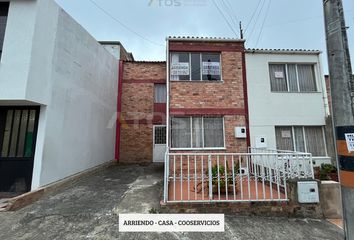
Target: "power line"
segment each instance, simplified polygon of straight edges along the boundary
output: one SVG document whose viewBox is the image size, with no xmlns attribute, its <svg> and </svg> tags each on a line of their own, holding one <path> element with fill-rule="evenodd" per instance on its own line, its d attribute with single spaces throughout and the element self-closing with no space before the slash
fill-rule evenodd
<svg viewBox="0 0 354 240">
<path fill-rule="evenodd" d="M 251 34 L 250 32 L 248 39 L 250 39 L 255 29 L 255 25 L 256 26 L 260 16 L 264 7 L 266 0 L 263 0 L 261 7 L 258 13 L 253 26 L 251 30 Z"/>
<path fill-rule="evenodd" d="M 222 16 L 229 27 L 236 36 L 238 36 L 238 35 L 234 29 L 233 30 L 232 24 L 230 24 L 226 17 L 219 7 L 216 3 L 215 0 L 213 0 L 213 2 L 219 12 Z"/>
<path fill-rule="evenodd" d="M 127 30 L 133 33 L 138 36 L 142 39 L 146 41 L 151 43 L 152 44 L 160 46 L 165 46 L 163 45 L 158 43 L 151 40 L 147 38 L 141 34 L 132 29 L 128 26 L 115 17 L 106 10 L 99 5 L 93 0 L 87 0 L 89 1 L 97 8 L 99 9 L 108 16 L 112 19 L 118 23 Z"/>
<path fill-rule="evenodd" d="M 245 34 L 247 30 L 255 15 L 262 1 L 263 0 L 259 0 L 257 6 L 253 12 L 251 17 L 245 28 L 245 32 L 244 30 Z"/>
<path fill-rule="evenodd" d="M 221 0 L 221 1 L 225 7 L 226 11 L 228 12 L 230 16 L 233 21 L 233 22 L 237 27 L 237 25 L 239 21 L 234 10 L 232 6 L 228 0 Z"/>
<path fill-rule="evenodd" d="M 263 30 L 264 24 L 265 23 L 268 16 L 269 10 L 271 5 L 271 1 L 273 0 L 269 0 L 265 15 L 263 21 L 261 25 L 261 28 L 256 42 L 255 47 L 257 47 L 259 41 Z"/>
</svg>

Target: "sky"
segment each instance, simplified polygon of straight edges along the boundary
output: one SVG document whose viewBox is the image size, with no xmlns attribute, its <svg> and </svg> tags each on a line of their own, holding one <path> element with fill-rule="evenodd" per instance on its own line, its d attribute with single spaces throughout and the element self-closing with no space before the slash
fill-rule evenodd
<svg viewBox="0 0 354 240">
<path fill-rule="evenodd" d="M 323 51 L 323 61 L 324 73 L 328 73 L 322 0 L 221 0 L 55 0 L 59 5 L 66 11 L 98 41 L 120 41 L 128 52 L 132 52 L 136 60 L 165 60 L 166 49 L 165 40 L 167 36 L 224 37 L 239 38 L 239 21 L 241 21 L 244 31 L 245 44 L 247 48 L 260 48 L 313 49 Z M 344 11 L 348 36 L 353 69 L 354 65 L 354 0 L 343 0 Z"/>
</svg>

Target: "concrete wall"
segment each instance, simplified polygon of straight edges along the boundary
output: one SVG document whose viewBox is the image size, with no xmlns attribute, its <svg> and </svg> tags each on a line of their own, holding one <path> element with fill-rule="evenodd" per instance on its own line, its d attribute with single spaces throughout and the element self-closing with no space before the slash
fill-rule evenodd
<svg viewBox="0 0 354 240">
<path fill-rule="evenodd" d="M 102 46 L 117 59 L 120 59 L 121 57 L 121 46 L 118 44 L 109 44 L 101 43 Z"/>
<path fill-rule="evenodd" d="M 115 127 L 114 118 L 116 110 L 118 67 L 118 61 L 110 54 L 106 50 L 63 10 L 57 8 L 58 16 L 52 60 L 53 64 L 50 79 L 51 88 L 49 105 L 40 114 L 46 113 L 45 134 L 40 175 L 39 182 L 32 181 L 34 188 L 60 179 L 108 161 L 114 159 Z M 40 153 L 36 154 L 36 162 L 40 157 Z M 49 17 L 43 15 L 43 21 Z M 41 143 L 37 141 L 38 147 Z M 39 172 L 34 171 L 34 175 Z"/>
<path fill-rule="evenodd" d="M 31 54 L 36 21 L 37 1 L 20 0 L 18 1 L 11 1 L 9 11 L 4 41 L 0 67 L 0 100 L 25 100 L 27 82 L 31 61 Z"/>
<path fill-rule="evenodd" d="M 118 65 L 118 60 L 104 48 L 52 0 L 17 0 L 10 3 L 9 17 L 5 37 L 3 56 L 0 65 L 0 104 L 5 105 L 21 104 L 34 105 L 41 105 L 32 184 L 33 189 L 58 180 L 114 159 L 115 131 L 115 118 L 117 93 Z"/>
<path fill-rule="evenodd" d="M 251 146 L 255 146 L 255 136 L 266 136 L 267 140 L 268 148 L 276 149 L 275 126 L 280 125 L 291 126 L 295 125 L 304 126 L 308 125 L 321 126 L 326 125 L 325 121 L 326 117 L 329 113 L 326 88 L 322 71 L 320 56 L 319 54 L 286 54 L 246 53 L 246 66 L 248 90 L 249 115 L 251 142 Z M 269 73 L 269 63 L 310 63 L 315 64 L 315 71 L 317 87 L 318 92 L 307 93 L 275 92 L 271 92 Z"/>
</svg>

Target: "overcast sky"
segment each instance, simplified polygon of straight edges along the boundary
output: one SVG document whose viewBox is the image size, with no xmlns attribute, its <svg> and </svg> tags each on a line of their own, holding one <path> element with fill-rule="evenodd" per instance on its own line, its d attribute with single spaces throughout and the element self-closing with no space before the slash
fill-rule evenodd
<svg viewBox="0 0 354 240">
<path fill-rule="evenodd" d="M 317 49 L 323 51 L 324 71 L 328 73 L 327 66 L 322 0 L 197 0 L 70 0 L 56 0 L 60 6 L 64 9 L 90 33 L 98 40 L 107 40 L 120 41 L 128 51 L 132 52 L 136 60 L 165 60 L 165 36 L 201 36 L 224 37 L 239 37 L 238 21 L 242 21 L 244 29 L 247 48 L 288 48 Z M 351 52 L 352 65 L 354 65 L 354 0 L 343 0 L 346 22 L 348 28 L 349 47 Z"/>
</svg>

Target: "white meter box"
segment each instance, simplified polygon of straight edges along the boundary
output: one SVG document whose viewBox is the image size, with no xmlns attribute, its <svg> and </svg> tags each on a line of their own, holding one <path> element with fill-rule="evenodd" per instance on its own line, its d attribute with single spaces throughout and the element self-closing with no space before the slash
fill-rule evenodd
<svg viewBox="0 0 354 240">
<path fill-rule="evenodd" d="M 318 203 L 319 201 L 318 185 L 316 181 L 302 181 L 304 182 L 299 182 L 297 183 L 298 191 L 298 202 L 301 203 Z"/>
<path fill-rule="evenodd" d="M 235 130 L 235 137 L 238 138 L 246 138 L 246 127 L 235 127 L 234 132 Z"/>
</svg>

